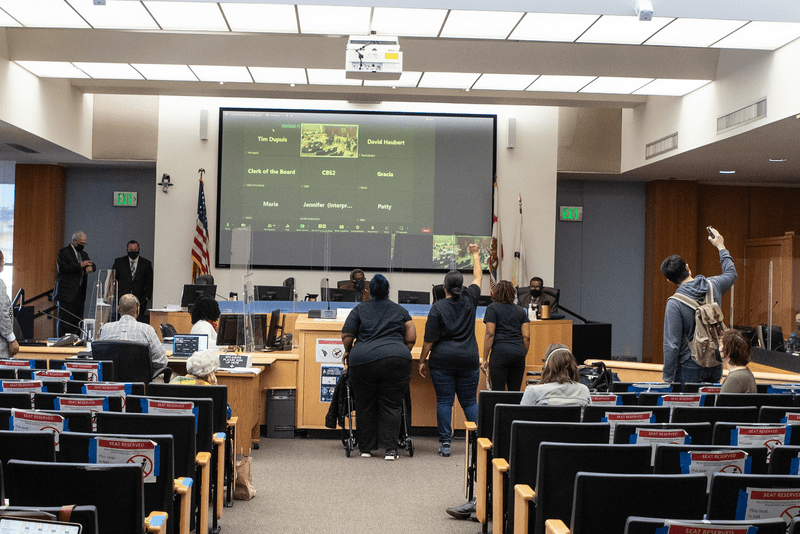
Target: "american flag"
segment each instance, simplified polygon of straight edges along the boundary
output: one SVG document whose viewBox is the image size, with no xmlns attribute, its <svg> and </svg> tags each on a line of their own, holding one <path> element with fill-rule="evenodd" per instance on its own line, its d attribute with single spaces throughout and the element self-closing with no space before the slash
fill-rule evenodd
<svg viewBox="0 0 800 534">
<path fill-rule="evenodd" d="M 199 275 L 209 274 L 210 268 L 210 264 L 208 248 L 208 226 L 206 204 L 204 192 L 204 183 L 201 175 L 199 182 L 199 188 L 197 212 L 196 229 L 191 252 L 192 260 L 192 281 Z"/>
</svg>

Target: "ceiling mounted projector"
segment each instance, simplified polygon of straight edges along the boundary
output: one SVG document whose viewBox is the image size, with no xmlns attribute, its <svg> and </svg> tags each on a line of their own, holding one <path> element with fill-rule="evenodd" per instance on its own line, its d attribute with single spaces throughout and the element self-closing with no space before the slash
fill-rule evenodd
<svg viewBox="0 0 800 534">
<path fill-rule="evenodd" d="M 371 35 L 367 36 L 350 36 L 346 49 L 346 78 L 351 79 L 374 80 L 398 80 L 402 73 L 402 53 L 400 49 L 398 38 L 394 36 L 386 36 Z"/>
</svg>

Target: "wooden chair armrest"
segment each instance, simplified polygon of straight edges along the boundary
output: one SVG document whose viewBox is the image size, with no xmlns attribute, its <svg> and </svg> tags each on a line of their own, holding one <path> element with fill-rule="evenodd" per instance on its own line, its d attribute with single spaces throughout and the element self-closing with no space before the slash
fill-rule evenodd
<svg viewBox="0 0 800 534">
<path fill-rule="evenodd" d="M 480 523 L 485 524 L 487 520 L 488 496 L 488 471 L 489 457 L 492 445 L 490 440 L 486 438 L 478 438 L 477 443 L 476 482 L 475 495 L 476 493 L 476 514 Z"/>
<path fill-rule="evenodd" d="M 561 520 L 555 519 L 550 519 L 545 521 L 545 530 L 546 534 L 569 534 L 570 532 L 569 528 Z"/>
<path fill-rule="evenodd" d="M 189 534 L 190 530 L 191 508 L 191 490 L 193 483 L 193 479 L 188 477 L 181 477 L 174 480 L 174 490 L 179 497 L 178 509 L 179 534 Z"/>
<path fill-rule="evenodd" d="M 230 427 L 234 427 L 237 425 L 238 421 L 238 416 L 233 416 L 227 420 L 227 426 Z"/>
<path fill-rule="evenodd" d="M 492 477 L 492 523 L 493 527 L 492 530 L 493 534 L 503 534 L 504 530 L 504 520 L 503 506 L 505 497 L 504 494 L 504 475 L 508 472 L 509 466 L 508 462 L 504 458 L 492 459 L 493 474 Z"/>
<path fill-rule="evenodd" d="M 196 527 L 196 532 L 200 533 L 204 533 L 208 532 L 209 514 L 210 476 L 211 454 L 208 452 L 201 452 L 196 454 L 196 465 L 201 469 L 200 490 L 199 499 L 197 503 L 200 510 L 200 514 L 199 523 Z"/>
<path fill-rule="evenodd" d="M 147 533 L 164 533 L 166 530 L 166 522 L 168 514 L 166 512 L 152 511 L 145 520 L 145 525 Z"/>
<path fill-rule="evenodd" d="M 465 421 L 464 425 L 467 432 L 476 432 L 477 430 L 477 426 L 475 422 L 469 421 Z"/>
<path fill-rule="evenodd" d="M 222 432 L 214 433 L 213 442 L 217 452 L 216 457 L 216 497 L 215 510 L 217 521 L 221 518 L 223 509 L 224 491 L 225 452 L 224 447 L 226 438 L 226 434 Z"/>
<path fill-rule="evenodd" d="M 517 484 L 514 488 L 515 493 L 514 516 L 514 534 L 528 534 L 529 512 L 529 507 L 535 497 L 535 492 L 526 484 Z"/>
</svg>

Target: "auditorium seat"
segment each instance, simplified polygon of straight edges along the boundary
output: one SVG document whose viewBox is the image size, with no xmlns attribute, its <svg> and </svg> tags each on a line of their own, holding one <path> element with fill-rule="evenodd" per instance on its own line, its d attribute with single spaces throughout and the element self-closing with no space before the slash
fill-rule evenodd
<svg viewBox="0 0 800 534">
<path fill-rule="evenodd" d="M 749 527 L 756 527 L 758 534 L 786 534 L 786 523 L 781 519 L 759 519 L 757 520 L 743 520 L 739 521 L 733 520 L 720 520 L 714 521 L 712 525 L 708 521 L 702 522 L 697 522 L 698 531 L 704 532 L 711 527 L 721 527 L 725 529 L 725 532 L 746 532 Z M 653 534 L 666 525 L 667 519 L 634 516 L 628 518 L 625 528 L 624 534 Z"/>
<path fill-rule="evenodd" d="M 780 489 L 791 489 L 795 491 L 800 491 L 800 480 L 797 476 L 785 475 L 741 474 L 727 473 L 717 473 L 712 476 L 707 517 L 711 520 L 721 519 L 725 520 L 735 519 L 741 491 L 745 491 L 749 488 Z"/>
<path fill-rule="evenodd" d="M 92 359 L 97 360 L 113 360 L 114 366 L 116 381 L 125 382 L 140 382 L 149 383 L 161 375 L 166 383 L 171 377 L 172 371 L 168 366 L 155 368 L 149 354 L 149 348 L 148 343 L 118 340 L 101 340 L 92 343 Z"/>
</svg>

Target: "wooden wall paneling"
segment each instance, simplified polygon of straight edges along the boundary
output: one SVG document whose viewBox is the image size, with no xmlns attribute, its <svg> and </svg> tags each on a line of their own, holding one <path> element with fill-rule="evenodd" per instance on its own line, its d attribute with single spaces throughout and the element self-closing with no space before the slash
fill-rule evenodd
<svg viewBox="0 0 800 534">
<path fill-rule="evenodd" d="M 714 226 L 724 237 L 726 247 L 733 258 L 739 277 L 734 287 L 734 312 L 731 318 L 730 292 L 723 297 L 721 307 L 724 314 L 726 325 L 742 324 L 738 321 L 745 315 L 744 292 L 739 290 L 744 266 L 744 253 L 745 241 L 749 232 L 750 208 L 750 196 L 752 188 L 740 186 L 698 185 L 697 249 L 698 253 L 697 265 L 692 267 L 693 274 L 702 274 L 706 276 L 714 276 L 721 273 L 718 251 L 708 241 L 707 226 Z"/>
<path fill-rule="evenodd" d="M 56 251 L 64 246 L 64 231 L 66 187 L 66 168 L 55 165 L 21 165 L 16 165 L 15 185 L 14 269 L 13 290 L 15 295 L 19 288 L 24 288 L 27 299 L 53 288 L 56 271 Z M 56 321 L 41 318 L 36 320 L 34 334 L 35 338 L 42 339 L 55 336 Z M 54 304 L 46 299 L 36 304 L 37 311 Z"/>
<path fill-rule="evenodd" d="M 663 363 L 663 314 L 667 298 L 674 293 L 676 286 L 665 279 L 660 270 L 661 262 L 670 255 L 679 254 L 691 266 L 697 263 L 697 238 L 696 233 L 698 214 L 698 188 L 696 182 L 676 181 L 652 181 L 647 184 L 646 199 L 645 276 L 642 361 L 646 363 Z"/>
<path fill-rule="evenodd" d="M 797 214 L 797 208 L 800 204 L 800 188 L 772 187 L 750 187 L 749 229 L 748 239 L 771 237 L 780 237 L 791 231 L 800 236 L 800 218 Z"/>
</svg>

